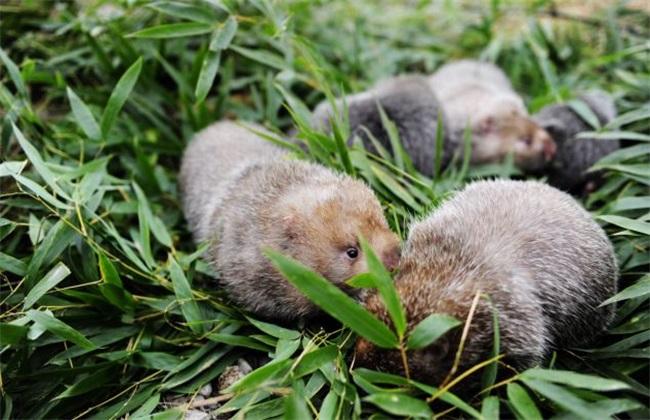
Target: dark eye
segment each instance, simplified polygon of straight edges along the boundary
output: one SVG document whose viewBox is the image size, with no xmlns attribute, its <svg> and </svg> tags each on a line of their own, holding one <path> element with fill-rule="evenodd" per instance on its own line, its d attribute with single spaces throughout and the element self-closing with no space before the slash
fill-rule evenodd
<svg viewBox="0 0 650 420">
<path fill-rule="evenodd" d="M 531 137 L 525 137 L 523 140 L 523 141 L 527 146 L 531 146 L 533 143 L 533 138 Z"/>
<path fill-rule="evenodd" d="M 358 257 L 359 251 L 356 247 L 351 247 L 346 250 L 346 252 L 347 256 L 351 259 L 355 259 Z"/>
</svg>

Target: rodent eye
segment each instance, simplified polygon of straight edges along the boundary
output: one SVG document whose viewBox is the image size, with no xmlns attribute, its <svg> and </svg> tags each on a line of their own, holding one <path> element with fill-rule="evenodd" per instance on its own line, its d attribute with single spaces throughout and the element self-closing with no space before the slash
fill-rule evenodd
<svg viewBox="0 0 650 420">
<path fill-rule="evenodd" d="M 533 138 L 529 136 L 525 137 L 521 140 L 528 146 L 531 146 L 533 143 Z"/>
<path fill-rule="evenodd" d="M 346 255 L 351 259 L 356 259 L 358 256 L 359 252 L 358 248 L 354 247 L 349 247 L 346 251 Z"/>
</svg>

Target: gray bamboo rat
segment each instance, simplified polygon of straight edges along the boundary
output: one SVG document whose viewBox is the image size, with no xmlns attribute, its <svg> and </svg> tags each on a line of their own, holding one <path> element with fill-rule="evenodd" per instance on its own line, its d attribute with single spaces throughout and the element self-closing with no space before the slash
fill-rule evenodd
<svg viewBox="0 0 650 420">
<path fill-rule="evenodd" d="M 449 123 L 450 137 L 462 139 L 466 127 L 470 127 L 472 134 L 472 163 L 494 163 L 502 161 L 511 152 L 514 157 L 514 164 L 524 171 L 537 170 L 545 166 L 555 155 L 556 145 L 547 132 L 530 118 L 521 97 L 513 89 L 510 82 L 504 72 L 493 64 L 472 60 L 460 60 L 443 66 L 428 78 L 429 83 L 445 111 Z M 461 140 L 456 140 L 455 144 L 462 144 Z"/>
<path fill-rule="evenodd" d="M 543 361 L 551 349 L 584 344 L 604 330 L 615 314 L 612 305 L 599 307 L 600 303 L 616 292 L 618 272 L 613 247 L 604 232 L 571 196 L 545 184 L 533 181 L 499 181 L 474 182 L 424 219 L 412 225 L 401 258 L 395 284 L 407 316 L 409 330 L 430 314 L 443 312 L 465 322 L 477 291 L 488 296 L 498 314 L 501 345 L 500 352 L 506 354 L 506 362 L 518 369 L 528 368 Z M 415 379 L 439 385 L 450 371 L 457 351 L 462 328 L 456 328 L 421 350 L 410 351 L 407 357 L 411 374 Z M 493 338 L 492 310 L 488 300 L 481 298 L 473 316 L 457 372 L 461 372 L 490 358 Z M 356 343 L 356 359 L 361 366 L 405 374 L 399 351 L 381 349 L 362 338 Z M 372 294 L 365 302 L 366 308 L 389 325 L 389 317 L 379 297 Z"/>
<path fill-rule="evenodd" d="M 403 147 L 418 171 L 429 176 L 433 174 L 436 139 L 438 124 L 442 123 L 443 128 L 447 126 L 446 117 L 434 93 L 428 85 L 426 78 L 415 75 L 406 75 L 387 79 L 380 82 L 368 91 L 348 96 L 343 99 L 338 99 L 335 104 L 338 112 L 343 112 L 346 104 L 348 111 L 348 119 L 352 138 L 359 135 L 368 151 L 377 152 L 366 131 L 372 134 L 385 149 L 392 150 L 388 133 L 384 127 L 379 109 L 383 109 L 386 115 L 396 126 Z M 312 121 L 313 125 L 322 129 L 329 129 L 333 112 L 329 102 L 323 101 L 315 109 Z M 446 135 L 443 139 L 443 150 L 441 161 L 443 167 L 450 161 L 457 147 Z"/>
<path fill-rule="evenodd" d="M 317 308 L 278 273 L 263 254 L 263 247 L 273 248 L 302 262 L 347 291 L 343 282 L 356 274 L 367 271 L 365 259 L 356 240 L 360 234 L 367 238 L 373 248 L 388 266 L 396 266 L 399 255 L 399 240 L 386 223 L 381 206 L 371 190 L 363 183 L 348 176 L 335 173 L 317 164 L 287 159 L 283 150 L 250 131 L 264 132 L 263 127 L 250 125 L 248 129 L 228 120 L 213 124 L 197 134 L 185 150 L 181 165 L 180 180 L 184 213 L 196 242 L 209 240 L 208 259 L 214 266 L 227 293 L 237 304 L 260 316 L 281 320 L 292 320 L 309 317 L 317 313 Z"/>
<path fill-rule="evenodd" d="M 574 193 L 579 193 L 592 191 L 602 179 L 602 173 L 596 172 L 587 172 L 590 167 L 603 157 L 620 148 L 619 140 L 601 140 L 590 138 L 576 138 L 579 133 L 594 130 L 569 104 L 558 104 L 548 106 L 540 110 L 534 117 L 535 121 L 550 133 L 557 145 L 557 154 L 547 168 L 542 172 L 548 176 L 548 183 L 558 188 Z M 599 91 L 592 91 L 577 97 L 588 106 L 598 119 L 601 125 L 606 124 L 615 118 L 617 114 L 613 99 L 606 93 Z"/>
</svg>

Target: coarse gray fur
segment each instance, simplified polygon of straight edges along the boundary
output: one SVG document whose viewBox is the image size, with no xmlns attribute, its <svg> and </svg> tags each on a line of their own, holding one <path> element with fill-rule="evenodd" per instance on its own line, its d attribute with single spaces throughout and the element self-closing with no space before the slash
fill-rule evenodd
<svg viewBox="0 0 650 420">
<path fill-rule="evenodd" d="M 370 189 L 360 181 L 333 172 L 320 165 L 288 159 L 283 150 L 266 141 L 250 130 L 265 131 L 262 127 L 249 124 L 247 128 L 231 121 L 220 121 L 197 134 L 187 147 L 182 160 L 180 178 L 184 212 L 196 242 L 209 241 L 208 260 L 214 266 L 227 293 L 237 304 L 263 317 L 284 320 L 291 320 L 313 316 L 318 309 L 277 272 L 263 253 L 265 247 L 274 249 L 294 258 L 310 267 L 334 283 L 345 289 L 344 281 L 366 269 L 364 256 L 351 260 L 345 254 L 349 246 L 357 246 L 358 235 L 362 234 L 385 262 L 396 264 L 399 253 L 399 240 L 388 228 L 380 204 Z"/>
<path fill-rule="evenodd" d="M 487 295 L 498 312 L 501 352 L 506 354 L 506 362 L 519 369 L 525 369 L 543 361 L 552 349 L 586 344 L 604 331 L 614 316 L 614 305 L 598 306 L 616 292 L 618 272 L 614 250 L 604 231 L 571 196 L 545 184 L 537 182 L 496 180 L 473 182 L 423 220 L 413 224 L 402 254 L 396 286 L 407 314 L 409 330 L 431 313 L 445 313 L 465 322 L 477 291 Z M 439 385 L 452 367 L 460 336 L 460 327 L 428 347 L 410 352 L 408 357 L 410 372 L 418 379 Z M 492 314 L 488 300 L 481 298 L 474 315 L 462 355 L 458 373 L 490 357 L 493 339 Z M 399 352 L 379 349 L 362 339 L 357 344 L 357 360 L 364 366 L 403 373 Z M 374 295 L 366 301 L 367 308 L 388 323 L 389 318 L 378 296 Z"/>
<path fill-rule="evenodd" d="M 534 115 L 534 119 L 552 136 L 557 145 L 557 154 L 544 173 L 548 175 L 548 182 L 552 185 L 567 191 L 575 193 L 581 193 L 589 182 L 598 183 L 603 175 L 599 172 L 587 172 L 599 159 L 619 149 L 620 145 L 618 140 L 602 140 L 591 138 L 577 138 L 578 133 L 595 130 L 586 121 L 567 104 L 549 105 Z M 616 117 L 617 113 L 613 99 L 607 94 L 601 91 L 591 91 L 578 97 L 593 111 L 602 126 Z M 589 189 L 593 189 L 596 185 L 591 185 Z"/>
<path fill-rule="evenodd" d="M 426 78 L 415 75 L 405 75 L 387 79 L 379 83 L 368 91 L 338 99 L 336 105 L 338 112 L 343 112 L 345 103 L 348 108 L 348 115 L 351 134 L 350 142 L 355 135 L 361 138 L 366 148 L 372 152 L 376 150 L 365 130 L 371 133 L 385 149 L 392 150 L 388 133 L 383 124 L 379 107 L 383 109 L 386 115 L 396 126 L 403 148 L 418 171 L 430 177 L 433 173 L 437 131 L 439 119 L 442 121 L 443 129 L 447 127 L 446 117 L 435 95 L 428 85 Z M 325 130 L 329 129 L 333 112 L 329 101 L 323 101 L 315 108 L 312 124 Z M 443 133 L 443 152 L 441 162 L 443 167 L 450 161 L 457 147 L 445 134 L 446 129 Z"/>
</svg>

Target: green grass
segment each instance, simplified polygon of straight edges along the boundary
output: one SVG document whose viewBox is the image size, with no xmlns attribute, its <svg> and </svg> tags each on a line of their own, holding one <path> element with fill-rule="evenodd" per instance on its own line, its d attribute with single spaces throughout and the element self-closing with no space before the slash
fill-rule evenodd
<svg viewBox="0 0 650 420">
<path fill-rule="evenodd" d="M 219 411 L 248 418 L 368 417 L 440 415 L 493 418 L 577 417 L 649 417 L 650 266 L 650 78 L 648 14 L 630 10 L 615 2 L 587 19 L 549 18 L 547 1 L 476 3 L 464 6 L 450 1 L 394 2 L 226 1 L 164 2 L 118 1 L 112 9 L 102 1 L 64 2 L 25 0 L 0 3 L 0 292 L 1 418 L 148 417 L 181 418 L 184 408 L 159 408 L 161 395 L 194 395 L 240 357 L 270 356 L 270 361 L 230 388 Z M 625 147 L 596 164 L 607 173 L 606 184 L 583 200 L 614 242 L 622 271 L 617 317 L 607 334 L 591 348 L 558 351 L 544 368 L 509 374 L 490 391 L 463 402 L 452 394 L 396 376 L 349 367 L 354 336 L 349 328 L 326 330 L 283 327 L 257 321 L 234 308 L 210 282 L 212 273 L 189 236 L 179 205 L 176 181 L 180 154 L 191 135 L 216 119 L 233 117 L 261 122 L 279 134 L 296 124 L 309 152 L 297 154 L 367 180 L 381 199 L 392 227 L 404 237 L 409 220 L 430 210 L 451 191 L 478 176 L 510 176 L 516 173 L 509 164 L 470 169 L 461 159 L 432 180 L 413 172 L 405 156 L 370 156 L 358 147 L 344 148 L 347 128 L 343 122 L 331 137 L 308 128 L 308 110 L 325 97 L 366 88 L 383 77 L 403 72 L 430 72 L 448 60 L 468 56 L 494 60 L 505 69 L 533 112 L 547 104 L 569 99 L 582 90 L 596 87 L 613 93 L 621 116 L 596 134 L 622 138 Z M 372 281 L 389 300 L 391 291 L 378 270 Z M 340 320 L 362 334 L 373 334 L 351 316 Z M 408 337 L 390 332 L 376 339 L 403 343 Z M 308 272 L 296 277 L 308 289 L 316 280 Z M 414 346 L 435 338 L 420 332 L 410 342 Z M 276 256 L 276 262 L 294 274 L 300 269 Z M 399 320 L 399 305 L 390 314 Z M 495 381 L 487 374 L 485 386 Z"/>
</svg>

